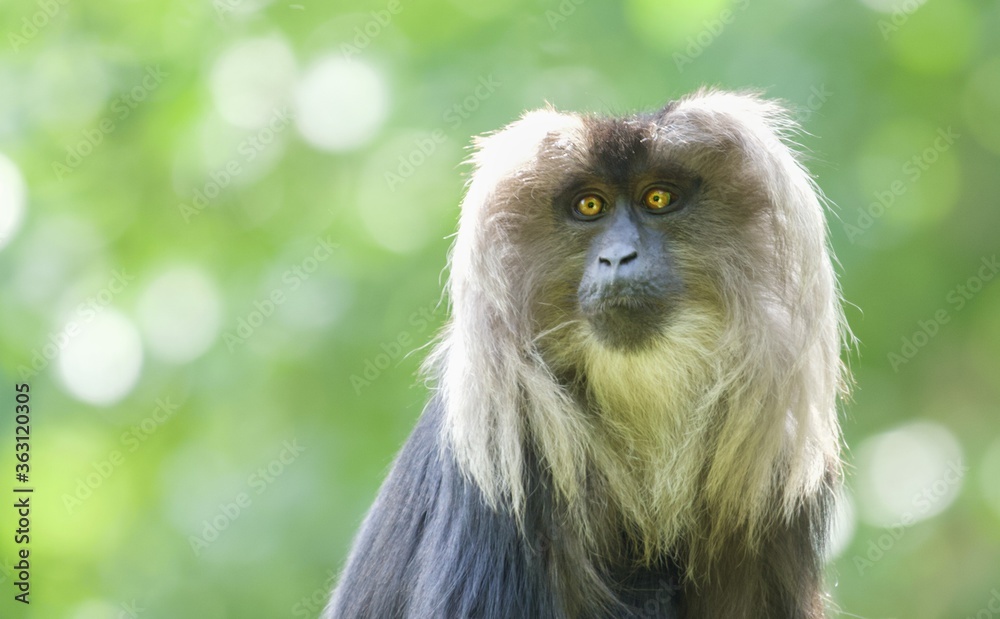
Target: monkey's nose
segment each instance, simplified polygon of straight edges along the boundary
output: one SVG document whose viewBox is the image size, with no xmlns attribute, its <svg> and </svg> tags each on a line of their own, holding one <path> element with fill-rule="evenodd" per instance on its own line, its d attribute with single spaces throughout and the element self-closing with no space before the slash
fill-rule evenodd
<svg viewBox="0 0 1000 619">
<path fill-rule="evenodd" d="M 618 267 L 626 265 L 632 262 L 638 258 L 638 251 L 631 246 L 627 245 L 613 245 L 607 249 L 598 256 L 599 264 L 616 270 Z"/>
</svg>

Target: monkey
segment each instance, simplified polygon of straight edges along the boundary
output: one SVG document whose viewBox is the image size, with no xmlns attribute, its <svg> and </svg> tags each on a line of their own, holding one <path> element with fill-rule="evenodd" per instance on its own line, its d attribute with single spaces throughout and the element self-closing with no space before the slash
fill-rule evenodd
<svg viewBox="0 0 1000 619">
<path fill-rule="evenodd" d="M 449 316 L 423 367 L 432 394 L 361 527 L 324 614 L 325 619 L 457 618 L 508 619 L 821 619 L 831 603 L 822 585 L 827 537 L 842 474 L 838 404 L 849 393 L 850 373 L 841 357 L 850 340 L 825 219 L 825 201 L 793 141 L 799 129 L 784 105 L 756 93 L 701 89 L 653 111 L 620 116 L 560 112 L 551 106 L 527 113 L 501 130 L 475 140 L 471 174 L 449 258 Z"/>
</svg>

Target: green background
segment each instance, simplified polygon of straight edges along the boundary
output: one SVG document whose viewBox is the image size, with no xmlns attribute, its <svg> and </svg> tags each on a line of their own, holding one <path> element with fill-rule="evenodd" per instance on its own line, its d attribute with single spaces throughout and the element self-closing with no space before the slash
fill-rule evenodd
<svg viewBox="0 0 1000 619">
<path fill-rule="evenodd" d="M 438 305 L 447 251 L 467 173 L 462 163 L 471 136 L 495 129 L 547 101 L 561 109 L 613 113 L 655 108 L 702 85 L 757 90 L 785 100 L 809 132 L 800 138 L 812 171 L 834 206 L 829 219 L 851 325 L 861 344 L 848 356 L 858 385 L 842 416 L 851 465 L 837 551 L 829 570 L 832 595 L 845 618 L 1000 617 L 1000 293 L 991 264 L 1000 248 L 1000 4 L 974 0 L 628 1 L 448 0 L 355 2 L 43 0 L 0 5 L 0 431 L 0 617 L 87 619 L 109 617 L 314 617 L 396 450 L 408 434 L 427 394 L 414 373 L 446 311 Z M 13 603 L 14 385 L 26 380 L 32 388 L 32 604 Z M 203 545 L 191 543 L 213 519 L 225 528 Z"/>
</svg>

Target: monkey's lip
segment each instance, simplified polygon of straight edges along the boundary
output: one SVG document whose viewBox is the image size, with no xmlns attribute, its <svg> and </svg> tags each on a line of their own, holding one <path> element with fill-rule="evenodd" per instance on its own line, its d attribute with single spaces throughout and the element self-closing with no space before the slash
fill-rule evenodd
<svg viewBox="0 0 1000 619">
<path fill-rule="evenodd" d="M 581 309 L 587 317 L 608 313 L 640 313 L 653 312 L 662 308 L 664 303 L 661 295 L 645 286 L 639 287 L 632 285 L 612 285 L 612 286 L 588 288 L 580 291 L 579 300 Z"/>
<path fill-rule="evenodd" d="M 581 310 L 598 341 L 609 348 L 620 350 L 636 350 L 648 345 L 660 330 L 669 314 L 669 307 L 661 300 L 646 295 L 624 294 L 603 296 L 595 295 L 588 299 L 581 299 Z"/>
<path fill-rule="evenodd" d="M 638 334 L 655 331 L 669 312 L 667 304 L 645 295 L 621 295 L 609 297 L 602 297 L 581 304 L 581 312 L 595 330 L 599 332 L 618 332 L 625 330 Z"/>
<path fill-rule="evenodd" d="M 603 297 L 586 303 L 582 306 L 585 314 L 589 315 L 621 311 L 642 312 L 655 311 L 661 304 L 646 295 L 616 295 L 618 296 Z"/>
</svg>

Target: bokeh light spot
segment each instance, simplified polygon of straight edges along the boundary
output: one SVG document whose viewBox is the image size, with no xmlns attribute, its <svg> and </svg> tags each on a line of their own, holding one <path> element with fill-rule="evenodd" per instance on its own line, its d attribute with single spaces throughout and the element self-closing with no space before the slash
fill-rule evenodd
<svg viewBox="0 0 1000 619">
<path fill-rule="evenodd" d="M 964 480 L 965 471 L 960 443 L 947 428 L 933 422 L 913 422 L 867 439 L 858 448 L 858 498 L 862 518 L 872 526 L 887 527 L 901 524 L 905 526 L 924 520 L 942 512 L 955 500 Z"/>
<path fill-rule="evenodd" d="M 254 129 L 264 124 L 274 115 L 275 111 L 288 103 L 295 82 L 296 62 L 292 51 L 286 40 L 278 35 L 238 42 L 222 53 L 213 66 L 210 78 L 210 87 L 215 105 L 221 116 L 228 122 L 239 127 Z"/>
<path fill-rule="evenodd" d="M 75 327 L 65 326 L 59 331 L 67 337 L 58 359 L 58 375 L 65 389 L 74 397 L 82 401 L 99 406 L 109 406 L 124 398 L 134 387 L 141 373 L 143 351 L 141 341 L 137 330 L 130 320 L 117 310 L 106 308 L 89 322 Z"/>
<path fill-rule="evenodd" d="M 201 269 L 193 266 L 177 266 L 169 269 L 152 281 L 142 293 L 137 306 L 137 316 L 140 327 L 151 354 L 161 360 L 172 363 L 184 363 L 192 360 L 204 353 L 217 337 L 221 325 L 222 304 L 216 283 Z"/>
<path fill-rule="evenodd" d="M 23 177 L 17 165 L 0 152 L 0 250 L 9 243 L 20 228 L 23 218 L 26 200 L 26 189 Z"/>
<path fill-rule="evenodd" d="M 377 133 L 387 118 L 389 106 L 388 89 L 381 74 L 366 63 L 358 60 L 346 60 L 338 54 L 322 58 L 312 65 L 298 83 L 295 94 L 295 124 L 307 142 L 322 150 L 336 152 L 353 150 L 367 144 Z"/>
</svg>

